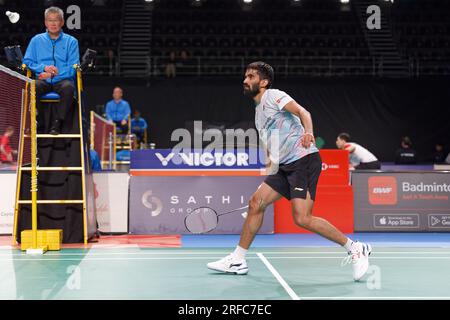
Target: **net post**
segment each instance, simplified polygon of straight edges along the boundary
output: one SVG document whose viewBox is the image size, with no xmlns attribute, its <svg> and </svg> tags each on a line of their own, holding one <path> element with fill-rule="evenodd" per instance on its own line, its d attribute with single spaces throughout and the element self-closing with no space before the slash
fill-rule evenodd
<svg viewBox="0 0 450 320">
<path fill-rule="evenodd" d="M 28 68 L 26 64 L 22 64 L 22 70 L 26 70 L 26 77 L 31 78 L 32 74 L 30 69 Z"/>
<path fill-rule="evenodd" d="M 94 134 L 95 130 L 94 115 L 94 111 L 90 111 L 90 149 L 94 149 Z"/>
<path fill-rule="evenodd" d="M 82 206 L 83 224 L 83 236 L 84 244 L 87 245 L 88 243 L 87 215 L 87 198 L 86 187 L 85 185 L 86 181 L 85 177 L 86 171 L 84 160 L 84 146 L 82 116 L 82 99 L 81 95 L 83 88 L 81 72 L 81 68 L 78 64 L 74 64 L 73 67 L 76 71 L 77 87 L 78 106 L 79 126 L 80 136 L 81 134 L 80 141 L 80 153 L 82 172 L 81 176 L 82 184 L 82 194 L 83 202 Z"/>
<path fill-rule="evenodd" d="M 16 191 L 15 200 L 14 217 L 12 239 L 12 244 L 13 246 L 17 244 L 17 232 L 18 226 L 19 206 L 20 190 L 22 174 L 22 162 L 24 150 L 24 138 L 26 126 L 27 113 L 27 109 L 29 105 L 28 97 L 28 93 L 30 88 L 30 83 L 26 81 L 25 86 L 25 90 L 23 93 L 21 116 L 19 148 L 17 167 Z M 22 67 L 24 71 L 26 67 L 24 63 Z M 26 73 L 28 74 L 29 69 Z"/>
<path fill-rule="evenodd" d="M 117 135 L 116 128 L 116 124 L 114 123 L 113 131 L 114 133 L 114 138 L 113 145 L 114 149 L 113 156 L 113 160 L 114 170 L 118 169 L 117 168 L 117 164 L 116 149 L 117 142 L 116 139 Z"/>
<path fill-rule="evenodd" d="M 113 148 L 113 136 L 112 138 L 113 133 L 111 132 L 109 132 L 108 142 L 109 150 L 109 160 L 108 169 L 111 170 L 112 170 L 112 159 L 114 151 Z"/>
<path fill-rule="evenodd" d="M 31 85 L 30 96 L 30 104 L 31 110 L 30 114 L 31 130 L 31 189 L 32 211 L 32 249 L 37 249 L 37 190 L 38 186 L 37 179 L 37 155 L 36 118 L 36 81 L 32 81 Z"/>
</svg>

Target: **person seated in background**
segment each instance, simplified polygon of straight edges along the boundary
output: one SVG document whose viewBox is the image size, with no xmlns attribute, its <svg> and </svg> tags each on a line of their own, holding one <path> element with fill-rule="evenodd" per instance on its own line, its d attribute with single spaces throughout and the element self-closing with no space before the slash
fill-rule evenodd
<svg viewBox="0 0 450 320">
<path fill-rule="evenodd" d="M 116 65 L 114 64 L 116 64 L 114 51 L 111 49 L 110 48 L 107 52 L 107 63 L 108 75 L 112 76 L 113 74 L 114 76 Z"/>
<path fill-rule="evenodd" d="M 378 160 L 372 153 L 365 148 L 358 144 L 350 141 L 350 135 L 347 133 L 342 133 L 337 136 L 336 144 L 337 148 L 343 150 L 348 150 L 350 154 L 350 169 L 368 169 L 377 170 L 381 168 L 380 162 Z"/>
<path fill-rule="evenodd" d="M 123 90 L 119 87 L 115 87 L 113 90 L 113 99 L 106 103 L 106 117 L 109 121 L 113 121 L 116 125 L 117 129 L 117 133 L 121 133 L 124 134 L 128 133 L 128 118 L 131 112 L 130 106 L 128 102 L 122 99 L 123 95 Z"/>
<path fill-rule="evenodd" d="M 435 145 L 435 149 L 432 155 L 430 156 L 429 161 L 436 164 L 443 163 L 445 163 L 446 156 L 447 154 L 444 149 L 444 145 L 440 143 L 436 143 Z"/>
<path fill-rule="evenodd" d="M 39 97 L 50 92 L 56 92 L 60 97 L 60 102 L 52 105 L 53 121 L 50 130 L 50 134 L 56 135 L 60 133 L 62 124 L 73 103 L 75 87 L 74 82 L 76 71 L 73 66 L 79 63 L 79 49 L 77 39 L 63 32 L 62 28 L 64 24 L 64 13 L 59 7 L 51 7 L 45 10 L 45 24 L 47 32 L 36 35 L 31 39 L 26 51 L 23 62 L 38 78 L 36 82 L 36 94 L 38 111 L 41 107 Z M 44 128 L 42 113 L 38 113 L 38 123 L 40 128 Z"/>
<path fill-rule="evenodd" d="M 180 54 L 179 63 L 178 61 L 177 68 L 177 72 L 178 70 L 181 75 L 189 75 L 195 72 L 195 68 L 194 61 L 190 58 L 188 53 L 186 50 L 182 50 Z"/>
<path fill-rule="evenodd" d="M 12 126 L 8 126 L 5 131 L 4 136 L 0 136 L 0 162 L 5 163 L 12 163 L 13 161 L 13 154 L 17 154 L 17 151 L 12 149 L 11 145 L 10 144 L 10 138 L 14 133 L 14 129 Z"/>
<path fill-rule="evenodd" d="M 400 148 L 396 151 L 395 160 L 395 164 L 416 164 L 417 162 L 417 155 L 416 151 L 412 148 L 412 143 L 411 139 L 407 136 L 403 136 L 401 140 L 401 148 Z"/>
<path fill-rule="evenodd" d="M 165 73 L 167 78 L 175 78 L 176 76 L 176 67 L 177 63 L 176 54 L 173 50 L 172 52 L 170 52 L 169 56 L 166 61 L 165 66 Z"/>
<path fill-rule="evenodd" d="M 134 113 L 134 117 L 131 121 L 131 132 L 136 135 L 138 145 L 142 143 L 144 138 L 144 133 L 148 126 L 146 120 L 142 118 L 141 119 L 141 115 L 140 111 L 136 110 Z"/>
</svg>

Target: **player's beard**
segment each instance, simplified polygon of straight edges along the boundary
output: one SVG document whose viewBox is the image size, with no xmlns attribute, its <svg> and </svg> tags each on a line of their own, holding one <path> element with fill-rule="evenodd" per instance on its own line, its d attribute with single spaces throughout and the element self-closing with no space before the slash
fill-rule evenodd
<svg viewBox="0 0 450 320">
<path fill-rule="evenodd" d="M 252 98 L 259 94 L 260 90 L 259 84 L 255 84 L 254 86 L 248 86 L 244 85 L 244 95 L 249 96 Z"/>
</svg>

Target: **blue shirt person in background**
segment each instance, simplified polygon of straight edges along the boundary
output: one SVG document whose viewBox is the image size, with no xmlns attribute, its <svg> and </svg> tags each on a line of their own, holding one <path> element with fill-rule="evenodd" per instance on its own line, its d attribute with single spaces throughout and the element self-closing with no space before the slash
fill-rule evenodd
<svg viewBox="0 0 450 320">
<path fill-rule="evenodd" d="M 63 32 L 62 28 L 64 24 L 64 13 L 59 7 L 51 7 L 45 10 L 45 24 L 47 32 L 36 35 L 31 39 L 26 51 L 23 63 L 37 76 L 36 87 L 37 104 L 40 109 L 39 97 L 49 92 L 57 92 L 60 96 L 60 103 L 53 104 L 52 115 L 53 120 L 50 129 L 50 134 L 59 134 L 64 120 L 68 111 L 72 107 L 74 96 L 74 80 L 76 76 L 76 71 L 73 66 L 79 63 L 79 50 L 78 41 L 73 37 Z M 44 117 L 38 115 L 38 120 L 39 128 L 45 128 Z"/>
<path fill-rule="evenodd" d="M 112 121 L 116 124 L 118 133 L 124 133 L 124 134 L 128 132 L 128 118 L 131 112 L 130 106 L 128 102 L 122 99 L 123 95 L 123 90 L 119 87 L 115 87 L 113 90 L 113 99 L 106 104 L 106 118 L 111 121 Z"/>
<path fill-rule="evenodd" d="M 139 144 L 144 141 L 143 140 L 145 131 L 148 127 L 147 123 L 145 119 L 141 118 L 141 113 L 137 109 L 134 113 L 134 117 L 131 121 L 131 127 L 132 133 L 136 135 L 137 139 L 137 143 Z"/>
</svg>

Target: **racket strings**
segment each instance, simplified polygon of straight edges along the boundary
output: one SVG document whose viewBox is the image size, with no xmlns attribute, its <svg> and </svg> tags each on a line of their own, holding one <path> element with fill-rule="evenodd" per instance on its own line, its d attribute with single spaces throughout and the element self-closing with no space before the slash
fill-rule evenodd
<svg viewBox="0 0 450 320">
<path fill-rule="evenodd" d="M 200 208 L 193 210 L 190 214 L 186 216 L 185 220 L 185 224 L 186 228 L 189 232 L 197 234 L 202 233 L 206 233 L 213 230 L 217 227 L 218 221 L 218 215 L 214 210 L 210 208 L 204 207 L 205 208 Z"/>
<path fill-rule="evenodd" d="M 207 207 L 201 207 L 194 210 L 186 216 L 185 221 L 185 226 L 188 231 L 195 234 L 207 233 L 213 230 L 217 227 L 219 220 L 219 216 L 225 215 L 239 211 L 248 208 L 248 206 L 243 207 L 232 210 L 219 214 L 211 208 Z M 245 220 L 247 212 L 243 212 L 243 216 Z"/>
</svg>

